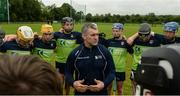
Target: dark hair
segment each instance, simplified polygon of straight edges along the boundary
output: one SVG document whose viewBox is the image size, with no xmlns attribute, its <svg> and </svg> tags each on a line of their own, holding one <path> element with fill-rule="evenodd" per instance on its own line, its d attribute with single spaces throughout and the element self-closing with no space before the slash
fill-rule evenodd
<svg viewBox="0 0 180 96">
<path fill-rule="evenodd" d="M 4 55 L 0 55 L 0 94 L 7 94 L 11 95 L 15 94 L 34 95 L 43 95 L 43 94 L 47 95 L 51 95 L 62 94 L 62 89 L 61 80 L 59 77 L 57 72 L 52 68 L 50 64 L 47 63 L 38 57 L 30 55 L 20 56 L 16 55 L 12 55 L 2 54 Z"/>
</svg>

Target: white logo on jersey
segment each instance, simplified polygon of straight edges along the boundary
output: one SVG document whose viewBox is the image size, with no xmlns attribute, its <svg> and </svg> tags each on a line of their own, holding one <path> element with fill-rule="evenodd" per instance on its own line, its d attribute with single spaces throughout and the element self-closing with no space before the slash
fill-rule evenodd
<svg viewBox="0 0 180 96">
<path fill-rule="evenodd" d="M 124 45 L 124 42 L 121 42 L 121 45 Z"/>
<path fill-rule="evenodd" d="M 51 45 L 52 48 L 54 46 L 52 42 Z"/>
<path fill-rule="evenodd" d="M 87 56 L 85 57 L 77 57 L 77 59 L 89 59 L 91 57 Z"/>
<path fill-rule="evenodd" d="M 72 39 L 74 37 L 72 33 L 71 36 Z"/>
<path fill-rule="evenodd" d="M 98 59 L 102 59 L 102 56 L 100 55 L 96 56 L 95 57 L 96 61 Z"/>
<path fill-rule="evenodd" d="M 152 44 L 154 43 L 154 40 L 150 40 L 149 43 Z"/>
</svg>

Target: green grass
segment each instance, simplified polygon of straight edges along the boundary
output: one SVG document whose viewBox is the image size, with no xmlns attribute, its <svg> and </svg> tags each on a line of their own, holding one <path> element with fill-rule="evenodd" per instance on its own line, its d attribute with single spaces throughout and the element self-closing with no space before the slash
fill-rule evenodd
<svg viewBox="0 0 180 96">
<path fill-rule="evenodd" d="M 41 24 L 43 24 L 43 22 L 41 23 L 9 23 L 11 24 L 4 23 L 0 23 L 0 27 L 1 27 L 5 30 L 7 34 L 15 34 L 16 31 L 19 26 L 25 25 L 29 26 L 34 30 L 32 31 L 39 32 L 40 30 Z M 100 32 L 105 32 L 107 36 L 107 38 L 108 38 L 112 37 L 111 33 L 112 23 L 97 23 Z M 125 24 L 124 29 L 124 34 L 128 37 L 136 32 L 137 32 L 139 25 L 140 24 Z M 162 25 L 157 25 L 152 27 L 153 31 L 158 33 L 162 33 Z M 82 24 L 80 23 L 76 23 L 75 26 L 75 28 L 73 28 L 77 31 L 80 31 L 82 26 Z M 54 31 L 58 31 L 58 29 L 59 29 L 61 25 L 57 23 L 58 24 L 53 24 Z"/>
<path fill-rule="evenodd" d="M 24 25 L 30 26 L 35 32 L 39 32 L 40 30 L 41 24 L 44 24 L 42 23 L 23 23 L 9 24 L 3 23 L 1 24 L 0 25 L 4 30 L 5 30 L 7 34 L 15 34 L 18 27 Z M 128 55 L 128 57 L 126 69 L 126 81 L 124 83 L 123 90 L 123 94 L 126 95 L 130 95 L 131 93 L 131 83 L 129 78 L 130 74 L 132 59 L 130 55 Z M 112 23 L 97 23 L 100 32 L 104 32 L 106 34 L 107 38 L 111 38 L 112 36 L 111 32 L 112 30 Z M 132 35 L 138 31 L 139 24 L 125 24 L 124 31 L 124 36 L 125 34 L 127 38 L 128 37 Z M 156 25 L 152 27 L 152 31 L 156 32 L 154 33 L 159 33 L 161 34 L 163 32 L 162 27 L 162 25 Z M 77 23 L 76 22 L 74 30 L 75 30 L 80 32 L 82 25 L 83 24 Z M 60 24 L 53 24 L 54 30 L 54 31 L 58 31 L 60 27 Z"/>
</svg>

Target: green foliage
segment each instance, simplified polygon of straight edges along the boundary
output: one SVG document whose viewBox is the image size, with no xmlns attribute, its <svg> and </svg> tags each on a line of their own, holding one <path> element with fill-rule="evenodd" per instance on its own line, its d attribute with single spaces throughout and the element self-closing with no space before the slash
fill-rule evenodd
<svg viewBox="0 0 180 96">
<path fill-rule="evenodd" d="M 180 24 L 180 17 L 179 15 L 175 16 L 171 15 L 155 15 L 155 13 L 150 13 L 146 15 L 142 15 L 138 14 L 127 15 L 113 14 L 113 15 L 109 13 L 107 14 L 102 15 L 98 14 L 97 14 L 93 16 L 91 15 L 93 14 L 89 13 L 86 16 L 86 20 L 89 22 L 102 22 L 111 23 L 115 22 L 130 23 L 140 23 L 147 22 L 151 24 L 160 24 L 165 22 L 174 21 L 179 22 Z"/>
<path fill-rule="evenodd" d="M 9 0 L 10 2 L 10 15 L 11 21 L 24 21 L 22 22 L 27 21 L 39 21 L 41 20 L 40 16 L 41 18 L 41 6 L 38 0 Z"/>
<path fill-rule="evenodd" d="M 86 20 L 88 21 L 92 21 L 92 14 L 88 13 L 86 16 Z"/>
<path fill-rule="evenodd" d="M 1 0 L 0 3 L 0 21 L 7 21 L 8 17 L 7 14 L 8 16 L 7 11 L 7 0 Z"/>
</svg>

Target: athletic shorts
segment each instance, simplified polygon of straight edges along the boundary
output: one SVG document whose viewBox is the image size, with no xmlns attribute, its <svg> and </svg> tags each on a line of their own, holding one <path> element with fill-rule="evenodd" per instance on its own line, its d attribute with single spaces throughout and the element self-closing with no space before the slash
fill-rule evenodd
<svg viewBox="0 0 180 96">
<path fill-rule="evenodd" d="M 135 79 L 136 71 L 135 70 L 131 70 L 131 74 L 130 79 L 133 81 Z"/>
<path fill-rule="evenodd" d="M 115 73 L 116 77 L 116 80 L 119 81 L 124 81 L 125 79 L 125 72 L 117 72 Z"/>
<path fill-rule="evenodd" d="M 62 63 L 56 62 L 56 69 L 60 72 L 58 73 L 64 74 L 65 72 L 65 63 Z"/>
</svg>

